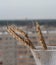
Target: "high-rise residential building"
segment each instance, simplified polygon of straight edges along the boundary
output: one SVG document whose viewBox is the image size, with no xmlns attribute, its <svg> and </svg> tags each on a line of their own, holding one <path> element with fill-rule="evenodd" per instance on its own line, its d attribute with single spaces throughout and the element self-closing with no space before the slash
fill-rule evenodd
<svg viewBox="0 0 56 65">
<path fill-rule="evenodd" d="M 7 33 L 7 31 L 6 31 L 6 27 L 0 27 L 0 65 L 35 65 L 35 60 L 34 60 L 33 56 L 29 48 L 27 48 L 27 46 L 25 46 L 24 44 L 18 41 L 17 41 L 15 39 L 13 39 L 13 37 L 10 34 Z M 47 45 L 55 45 L 56 42 L 56 33 L 50 32 L 48 31 L 48 35 L 45 33 L 45 30 L 43 34 L 44 37 Z M 35 46 L 41 45 L 38 43 L 38 37 L 37 34 L 33 31 L 33 29 L 32 30 L 29 30 L 29 29 L 28 30 L 26 28 L 24 30 L 26 29 L 27 30 L 27 33 L 28 33 L 29 37 L 34 45 Z M 49 36 L 47 37 L 47 36 Z M 32 32 L 31 31 L 32 31 Z M 23 44 L 23 45 L 22 45 Z"/>
<path fill-rule="evenodd" d="M 0 57 L 1 59 L 2 65 L 23 65 L 21 64 L 26 65 L 24 64 L 29 65 L 35 65 L 33 57 L 29 49 L 30 48 L 26 48 L 28 47 L 21 44 L 24 44 L 20 42 L 15 40 L 16 39 L 13 39 L 11 35 L 7 33 L 6 29 L 3 28 L 5 27 L 1 27 L 0 32 L 0 49 L 2 52 L 2 56 Z"/>
</svg>

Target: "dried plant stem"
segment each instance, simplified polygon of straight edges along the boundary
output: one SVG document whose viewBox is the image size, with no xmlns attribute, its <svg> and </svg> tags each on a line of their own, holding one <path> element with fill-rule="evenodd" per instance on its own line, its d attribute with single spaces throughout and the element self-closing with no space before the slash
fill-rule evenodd
<svg viewBox="0 0 56 65">
<path fill-rule="evenodd" d="M 44 49 L 47 49 L 47 47 L 43 36 L 41 31 L 40 26 L 37 22 L 36 25 L 36 30 L 38 34 L 39 38 L 39 40 L 41 44 Z"/>
<path fill-rule="evenodd" d="M 11 25 L 10 28 L 16 32 L 16 31 L 21 33 L 21 35 L 25 36 L 25 37 L 28 42 L 29 43 L 33 46 L 32 42 L 31 41 L 26 33 L 20 29 L 18 29 L 15 25 Z"/>
<path fill-rule="evenodd" d="M 28 35 L 22 30 L 18 28 L 14 25 L 11 25 L 11 28 L 15 30 L 15 32 L 18 31 L 16 32 L 20 32 L 21 35 L 23 35 L 28 38 Z"/>
<path fill-rule="evenodd" d="M 33 49 L 35 49 L 35 48 L 31 42 L 27 40 L 26 40 L 19 35 L 14 32 L 14 30 L 12 30 L 12 29 L 8 27 L 7 31 L 14 37 L 12 38 L 16 38 L 15 39 L 24 43 L 26 43 L 24 44 Z"/>
</svg>

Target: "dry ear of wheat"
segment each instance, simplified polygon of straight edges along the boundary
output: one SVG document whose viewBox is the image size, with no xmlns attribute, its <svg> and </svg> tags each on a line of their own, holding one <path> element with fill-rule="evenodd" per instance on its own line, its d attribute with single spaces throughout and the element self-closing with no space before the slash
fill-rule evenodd
<svg viewBox="0 0 56 65">
<path fill-rule="evenodd" d="M 43 36 L 41 31 L 39 23 L 36 23 L 36 30 L 38 34 L 40 43 L 41 43 L 41 46 L 45 49 L 47 49 L 47 47 Z"/>
<path fill-rule="evenodd" d="M 16 34 L 14 30 L 16 29 L 12 29 L 9 25 L 7 29 L 7 30 L 11 35 L 11 37 L 12 35 L 14 39 L 15 37 L 15 39 L 24 43 L 27 45 L 29 45 L 27 46 L 33 49 L 35 49 L 35 48 L 32 43 L 29 39 L 26 40 L 18 35 L 19 34 Z"/>
<path fill-rule="evenodd" d="M 16 33 L 16 31 L 21 33 L 21 35 L 25 36 L 26 39 L 24 40 L 28 40 L 27 41 L 30 46 L 32 45 L 33 47 L 33 45 L 27 34 L 22 30 L 17 28 L 15 25 L 11 25 L 11 27 L 10 25 L 11 29 L 15 31 Z"/>
<path fill-rule="evenodd" d="M 14 31 L 15 29 L 15 33 L 17 31 L 18 33 L 19 31 L 21 35 L 23 35 L 28 38 L 28 35 L 22 30 L 18 28 L 14 25 L 11 25 L 11 27 Z"/>
</svg>

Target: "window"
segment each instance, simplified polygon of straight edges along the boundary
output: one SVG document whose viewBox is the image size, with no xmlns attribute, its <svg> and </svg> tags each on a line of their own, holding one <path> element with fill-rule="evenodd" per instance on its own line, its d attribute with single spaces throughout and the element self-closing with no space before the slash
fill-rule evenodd
<svg viewBox="0 0 56 65">
<path fill-rule="evenodd" d="M 12 40 L 11 36 L 10 39 L 11 40 Z"/>
<path fill-rule="evenodd" d="M 30 54 L 30 58 L 33 58 L 32 54 L 31 56 Z"/>
<path fill-rule="evenodd" d="M 0 39 L 1 40 L 2 40 L 1 36 Z"/>
</svg>

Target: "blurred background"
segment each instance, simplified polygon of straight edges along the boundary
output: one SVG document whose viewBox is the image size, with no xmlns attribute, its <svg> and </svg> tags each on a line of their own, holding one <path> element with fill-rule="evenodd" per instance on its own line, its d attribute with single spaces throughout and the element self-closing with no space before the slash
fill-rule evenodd
<svg viewBox="0 0 56 65">
<path fill-rule="evenodd" d="M 29 49 L 30 48 L 26 48 L 28 47 L 24 45 L 23 46 L 21 42 L 17 41 L 8 33 L 6 29 L 7 29 L 7 25 L 11 25 L 14 24 L 20 29 L 21 29 L 27 33 L 30 39 L 35 47 L 37 46 L 41 46 L 38 40 L 38 34 L 36 32 L 36 26 L 35 22 L 39 22 L 41 30 L 43 34 L 45 41 L 48 47 L 49 46 L 56 46 L 56 20 L 45 20 L 41 19 L 43 20 L 1 20 L 0 23 L 0 65 L 35 65 L 35 61 L 31 52 Z"/>
</svg>

